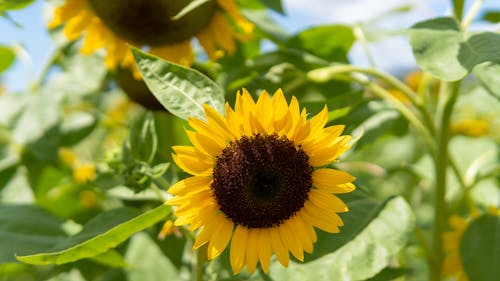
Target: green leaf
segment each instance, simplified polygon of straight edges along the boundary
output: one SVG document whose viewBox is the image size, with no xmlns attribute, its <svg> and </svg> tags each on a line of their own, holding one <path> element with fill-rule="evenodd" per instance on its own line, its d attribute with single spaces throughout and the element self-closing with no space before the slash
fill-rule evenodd
<svg viewBox="0 0 500 281">
<path fill-rule="evenodd" d="M 406 244 L 413 231 L 415 219 L 410 207 L 400 196 L 388 200 L 384 205 L 378 205 L 369 199 L 357 200 L 349 204 L 350 211 L 343 216 L 345 225 L 339 234 L 318 235 L 318 240 L 312 255 L 307 257 L 304 263 L 291 262 L 287 269 L 276 263 L 271 264 L 270 275 L 274 280 L 324 280 L 326 276 L 330 280 L 362 280 L 372 277 L 388 265 L 390 258 L 399 252 Z"/>
<path fill-rule="evenodd" d="M 0 73 L 1 73 L 8 69 L 14 62 L 16 57 L 16 53 L 15 52 L 11 47 L 0 45 Z"/>
<path fill-rule="evenodd" d="M 65 117 L 60 124 L 60 128 L 59 128 L 61 136 L 60 145 L 63 146 L 70 146 L 75 144 L 82 140 L 92 132 L 96 125 L 96 118 L 92 114 L 85 112 L 73 112 L 66 116 Z"/>
<path fill-rule="evenodd" d="M 140 232 L 132 237 L 126 253 L 126 261 L 133 266 L 127 269 L 127 280 L 133 281 L 152 280 L 150 281 L 179 280 L 178 270 L 160 249 L 156 243 L 145 233 Z"/>
<path fill-rule="evenodd" d="M 202 104 L 207 104 L 221 113 L 224 113 L 224 92 L 217 84 L 201 73 L 193 69 L 186 68 L 163 60 L 159 58 L 143 52 L 135 48 L 131 48 L 137 65 L 142 74 L 144 80 L 151 91 L 164 107 L 173 114 L 183 119 L 193 117 L 204 120 L 205 116 Z"/>
<path fill-rule="evenodd" d="M 249 19 L 253 23 L 254 23 L 258 30 L 266 35 L 270 39 L 276 43 L 281 44 L 285 42 L 290 36 L 289 32 L 281 26 L 271 17 L 267 11 L 263 10 L 244 10 L 243 13 L 245 17 Z"/>
<path fill-rule="evenodd" d="M 460 256 L 463 267 L 467 275 L 469 280 L 480 281 L 496 281 L 500 275 L 500 246 L 500 216 L 486 214 L 476 219 L 471 222 L 465 231 L 460 242 Z"/>
<path fill-rule="evenodd" d="M 162 205 L 154 209 L 138 216 L 134 218 L 135 213 L 129 209 L 123 208 L 110 211 L 102 214 L 87 223 L 79 234 L 71 237 L 56 247 L 53 251 L 31 255 L 19 256 L 16 258 L 20 261 L 32 264 L 40 265 L 55 264 L 64 264 L 86 258 L 90 258 L 102 254 L 115 247 L 126 240 L 133 234 L 142 230 L 165 218 L 171 212 L 170 206 Z"/>
<path fill-rule="evenodd" d="M 91 260 L 92 260 L 101 264 L 113 267 L 118 267 L 125 268 L 129 267 L 129 265 L 121 254 L 115 250 L 109 250 L 109 251 L 91 258 Z"/>
<path fill-rule="evenodd" d="M 12 205 L 4 204 L 0 206 L 0 263 L 12 262 L 16 262 L 16 255 L 26 255 L 48 250 L 49 249 L 66 238 L 66 234 L 63 230 L 62 226 L 65 221 L 36 206 L 28 205 Z"/>
<path fill-rule="evenodd" d="M 368 279 L 364 280 L 365 281 L 388 281 L 393 280 L 404 275 L 410 271 L 406 268 L 397 268 L 387 267 L 374 276 Z"/>
<path fill-rule="evenodd" d="M 0 0 L 0 11 L 16 10 L 21 9 L 26 7 L 34 2 L 34 0 Z"/>
<path fill-rule="evenodd" d="M 286 13 L 284 12 L 281 0 L 260 0 L 265 6 L 283 15 Z"/>
<path fill-rule="evenodd" d="M 500 11 L 488 11 L 483 14 L 482 19 L 489 22 L 496 23 L 500 22 Z"/>
<path fill-rule="evenodd" d="M 410 33 L 410 41 L 417 62 L 422 69 L 441 79 L 448 81 L 455 81 L 463 78 L 477 65 L 484 62 L 500 62 L 500 34 L 491 32 L 484 32 L 476 33 L 466 37 L 461 32 L 459 24 L 455 19 L 446 17 L 444 18 L 438 18 L 418 23 L 411 28 Z"/>
<path fill-rule="evenodd" d="M 348 63 L 347 54 L 356 40 L 353 31 L 351 27 L 342 25 L 322 25 L 301 31 L 300 33 L 289 39 L 286 45 L 290 48 L 296 48 L 305 50 L 313 54 L 330 62 L 337 62 Z"/>
<path fill-rule="evenodd" d="M 482 87 L 487 90 L 487 92 L 497 99 L 500 99 L 500 81 L 498 78 L 500 74 L 500 64 L 496 63 L 486 63 L 479 65 L 475 68 L 473 73 L 480 83 Z"/>
</svg>

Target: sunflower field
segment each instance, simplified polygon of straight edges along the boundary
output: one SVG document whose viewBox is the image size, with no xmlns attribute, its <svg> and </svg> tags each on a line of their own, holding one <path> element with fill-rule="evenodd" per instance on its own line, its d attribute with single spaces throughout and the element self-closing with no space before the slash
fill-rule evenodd
<svg viewBox="0 0 500 281">
<path fill-rule="evenodd" d="M 330 280 L 499 281 L 500 275 L 500 3 L 495 0 L 304 1 L 300 0 L 0 0 L 0 281 L 113 281 L 218 280 L 311 281 Z M 43 53 L 9 39 L 26 32 L 23 12 L 35 7 L 52 50 Z M 348 5 L 357 8 L 342 14 L 350 23 L 333 20 L 318 23 L 314 17 Z M 309 22 L 288 19 L 288 7 L 315 8 Z M 25 74 L 15 69 L 30 62 L 30 57 L 45 57 L 40 65 L 32 65 L 37 75 L 16 83 Z M 415 12 L 425 6 L 434 12 L 415 17 Z M 40 34 L 30 34 L 31 39 L 36 47 Z M 409 64 L 401 60 L 406 45 Z M 383 64 L 392 59 L 393 67 Z"/>
</svg>

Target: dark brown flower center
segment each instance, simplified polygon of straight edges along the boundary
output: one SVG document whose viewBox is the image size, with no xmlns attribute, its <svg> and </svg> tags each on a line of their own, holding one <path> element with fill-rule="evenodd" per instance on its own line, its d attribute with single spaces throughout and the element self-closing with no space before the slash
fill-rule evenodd
<svg viewBox="0 0 500 281">
<path fill-rule="evenodd" d="M 284 136 L 258 134 L 250 137 L 244 137 L 229 144 L 217 159 L 213 174 L 212 190 L 222 212 L 235 223 L 251 228 L 264 228 L 276 226 L 288 219 L 301 209 L 307 199 L 312 183 L 312 168 L 308 162 L 308 155 L 300 148 L 296 148 L 293 142 L 289 140 Z"/>
<path fill-rule="evenodd" d="M 187 13 L 181 13 L 187 6 L 193 2 L 192 0 L 89 0 L 96 14 L 104 23 L 111 30 L 120 37 L 133 43 L 154 46 L 181 42 L 197 34 L 201 29 L 207 25 L 212 18 L 213 14 L 216 9 L 216 3 L 212 0 L 204 2 Z M 184 16 L 176 18 L 179 13 Z"/>
</svg>

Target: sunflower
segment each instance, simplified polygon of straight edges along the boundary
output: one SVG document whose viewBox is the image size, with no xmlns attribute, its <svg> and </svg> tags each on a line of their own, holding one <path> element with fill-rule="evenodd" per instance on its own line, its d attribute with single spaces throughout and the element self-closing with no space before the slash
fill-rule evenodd
<svg viewBox="0 0 500 281">
<path fill-rule="evenodd" d="M 443 275 L 447 277 L 455 277 L 457 281 L 468 281 L 467 275 L 464 271 L 460 255 L 460 245 L 462 237 L 468 227 L 472 221 L 481 215 L 475 211 L 471 213 L 470 219 L 466 219 L 457 215 L 452 215 L 449 220 L 449 225 L 451 226 L 452 230 L 443 234 L 444 248 L 446 255 L 443 264 Z M 500 209 L 491 206 L 488 210 L 488 214 L 499 216 L 500 214 Z"/>
<path fill-rule="evenodd" d="M 193 246 L 196 250 L 207 243 L 207 259 L 212 259 L 221 254 L 230 242 L 230 261 L 234 274 L 239 273 L 246 264 L 248 272 L 253 272 L 259 262 L 264 272 L 268 272 L 271 257 L 274 252 L 282 266 L 288 266 L 290 251 L 296 259 L 303 261 L 304 252 L 311 253 L 317 238 L 314 227 L 336 234 L 343 223 L 338 213 L 349 211 L 347 205 L 334 194 L 351 192 L 356 187 L 351 183 L 355 178 L 346 172 L 323 167 L 337 159 L 349 146 L 350 135 L 340 135 L 345 127 L 341 125 L 326 127 L 328 112 L 326 106 L 320 113 L 308 120 L 306 109 L 300 110 L 297 99 L 293 97 L 289 105 L 280 89 L 271 97 L 263 90 L 256 103 L 247 91 L 237 93 L 235 109 L 226 104 L 224 117 L 209 106 L 204 106 L 206 121 L 190 118 L 189 123 L 194 130 L 185 131 L 194 146 L 175 146 L 173 156 L 174 162 L 191 176 L 173 185 L 169 190 L 174 196 L 165 203 L 176 207 L 176 225 L 189 225 L 188 230 L 200 229 Z"/>
<path fill-rule="evenodd" d="M 243 18 L 233 0 L 212 0 L 200 2 L 189 0 L 152 0 L 148 1 L 138 0 L 67 0 L 65 4 L 55 9 L 53 18 L 48 27 L 53 28 L 65 23 L 63 32 L 69 40 L 75 40 L 84 35 L 83 45 L 80 51 L 84 54 L 90 54 L 101 48 L 107 48 L 105 63 L 108 69 L 115 70 L 117 66 L 133 69 L 137 79 L 141 76 L 135 67 L 132 54 L 127 44 L 147 47 L 149 52 L 170 61 L 188 66 L 192 64 L 194 57 L 191 45 L 192 38 L 196 37 L 210 59 L 215 59 L 225 52 L 232 54 L 235 50 L 235 40 L 243 40 L 253 33 L 253 25 Z"/>
</svg>

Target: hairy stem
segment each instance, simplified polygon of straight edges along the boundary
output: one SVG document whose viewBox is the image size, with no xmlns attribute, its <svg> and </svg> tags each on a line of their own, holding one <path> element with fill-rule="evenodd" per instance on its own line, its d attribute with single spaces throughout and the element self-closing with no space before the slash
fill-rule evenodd
<svg viewBox="0 0 500 281">
<path fill-rule="evenodd" d="M 451 83 L 443 83 L 444 86 L 441 95 L 439 122 L 438 126 L 437 151 L 435 159 L 435 170 L 436 182 L 434 198 L 434 222 L 432 239 L 433 255 L 433 259 L 431 262 L 431 276 L 430 280 L 435 281 L 441 280 L 442 272 L 442 262 L 444 257 L 442 235 L 446 227 L 447 213 L 447 209 L 445 199 L 447 180 L 446 182 L 447 169 L 449 162 L 448 146 L 450 138 L 450 120 L 457 97 L 460 86 L 460 82 L 455 82 Z"/>
</svg>

